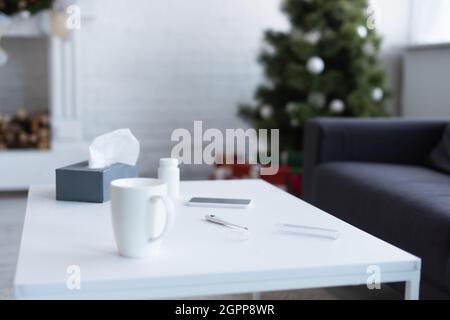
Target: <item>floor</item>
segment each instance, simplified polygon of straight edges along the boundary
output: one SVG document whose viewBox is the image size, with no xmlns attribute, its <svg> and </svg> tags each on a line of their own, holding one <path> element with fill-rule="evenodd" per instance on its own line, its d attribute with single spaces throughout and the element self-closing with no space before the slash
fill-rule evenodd
<svg viewBox="0 0 450 320">
<path fill-rule="evenodd" d="M 13 282 L 23 224 L 26 206 L 26 193 L 0 193 L 0 300 L 5 299 L 13 299 Z M 402 299 L 401 295 L 384 284 L 380 290 L 368 290 L 365 286 L 332 288 L 326 289 L 315 289 L 273 292 L 263 293 L 260 299 L 291 299 L 310 300 L 323 299 L 327 300 L 348 299 Z M 252 299 L 252 294 L 241 294 L 239 295 L 197 297 L 201 299 Z"/>
</svg>

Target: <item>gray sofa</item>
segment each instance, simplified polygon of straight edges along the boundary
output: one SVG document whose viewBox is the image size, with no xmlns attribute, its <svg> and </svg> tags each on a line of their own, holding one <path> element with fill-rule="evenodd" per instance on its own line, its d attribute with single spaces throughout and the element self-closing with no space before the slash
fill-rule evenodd
<svg viewBox="0 0 450 320">
<path fill-rule="evenodd" d="M 439 142 L 450 119 L 442 120 L 380 119 L 332 119 L 322 118 L 308 122 L 305 129 L 304 144 L 305 166 L 303 189 L 303 199 L 347 222 L 421 258 L 422 264 L 421 298 L 429 299 L 450 298 L 450 176 L 427 166 L 427 158 L 433 149 Z"/>
</svg>

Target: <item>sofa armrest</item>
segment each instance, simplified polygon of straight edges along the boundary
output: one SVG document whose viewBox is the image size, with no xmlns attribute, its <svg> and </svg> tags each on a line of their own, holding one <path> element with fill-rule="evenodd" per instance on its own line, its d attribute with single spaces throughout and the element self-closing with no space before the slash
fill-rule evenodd
<svg viewBox="0 0 450 320">
<path fill-rule="evenodd" d="M 304 198 L 308 200 L 312 186 L 312 176 L 315 165 L 325 162 L 348 161 L 355 162 L 373 162 L 423 165 L 427 157 L 440 140 L 443 134 L 446 125 L 450 123 L 450 119 L 386 119 L 328 118 L 319 118 L 306 122 L 304 138 Z"/>
</svg>

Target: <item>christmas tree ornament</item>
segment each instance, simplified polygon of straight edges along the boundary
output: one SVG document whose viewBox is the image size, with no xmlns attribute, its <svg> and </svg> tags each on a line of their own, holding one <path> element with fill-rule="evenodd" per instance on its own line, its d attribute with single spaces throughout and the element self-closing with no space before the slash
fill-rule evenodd
<svg viewBox="0 0 450 320">
<path fill-rule="evenodd" d="M 326 102 L 326 98 L 325 95 L 319 92 L 313 92 L 308 95 L 308 103 L 314 106 L 315 107 L 320 109 L 324 107 Z"/>
<path fill-rule="evenodd" d="M 345 109 L 345 105 L 343 101 L 339 99 L 335 99 L 331 101 L 329 106 L 330 110 L 334 113 L 342 113 Z"/>
<path fill-rule="evenodd" d="M 307 62 L 307 70 L 312 74 L 316 75 L 320 74 L 324 71 L 325 67 L 325 64 L 322 58 L 315 56 L 313 57 L 311 57 Z"/>
<path fill-rule="evenodd" d="M 378 102 L 382 100 L 384 96 L 384 93 L 382 89 L 378 87 L 372 90 L 372 99 L 377 102 Z"/>
<path fill-rule="evenodd" d="M 273 113 L 273 109 L 272 107 L 268 105 L 263 105 L 260 110 L 260 114 L 261 118 L 266 120 L 272 117 Z"/>
<path fill-rule="evenodd" d="M 368 34 L 368 31 L 366 27 L 362 25 L 361 25 L 356 28 L 356 31 L 360 38 L 366 38 Z"/>
<path fill-rule="evenodd" d="M 320 41 L 321 37 L 321 33 L 318 31 L 313 31 L 306 33 L 304 36 L 305 40 L 310 43 L 310 44 L 315 45 Z"/>
<path fill-rule="evenodd" d="M 291 102 L 292 103 L 288 103 L 285 108 L 288 113 L 292 113 L 297 109 L 297 105 L 296 104 Z"/>
</svg>

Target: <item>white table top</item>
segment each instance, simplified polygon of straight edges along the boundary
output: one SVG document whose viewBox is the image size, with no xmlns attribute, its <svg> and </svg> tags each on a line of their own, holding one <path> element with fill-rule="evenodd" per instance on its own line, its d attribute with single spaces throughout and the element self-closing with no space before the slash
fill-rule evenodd
<svg viewBox="0 0 450 320">
<path fill-rule="evenodd" d="M 365 274 L 369 265 L 378 265 L 384 273 L 406 272 L 420 269 L 420 259 L 366 233 L 261 180 L 181 182 L 182 201 L 177 205 L 177 218 L 174 226 L 164 239 L 160 256 L 141 259 L 128 259 L 118 255 L 113 237 L 109 203 L 97 204 L 55 201 L 55 186 L 32 186 L 30 190 L 15 280 L 16 297 L 21 298 L 43 298 L 60 297 L 103 298 L 110 297 L 125 298 L 150 297 L 158 298 L 217 293 L 246 292 L 251 288 L 267 289 L 286 288 L 283 284 L 270 285 L 273 281 L 282 280 L 288 285 L 290 279 Z M 201 208 L 185 206 L 183 202 L 193 196 L 248 198 L 253 199 L 253 206 L 247 209 Z M 338 240 L 279 234 L 275 232 L 276 223 L 292 223 L 336 229 L 342 234 Z M 251 231 L 249 239 L 241 239 L 226 228 L 203 221 L 203 217 L 211 212 L 226 220 L 249 227 Z M 66 284 L 68 276 L 66 270 L 71 265 L 79 265 L 81 272 L 81 290 L 68 290 Z M 251 287 L 251 283 L 260 285 Z"/>
</svg>

